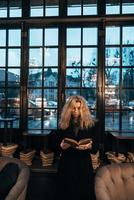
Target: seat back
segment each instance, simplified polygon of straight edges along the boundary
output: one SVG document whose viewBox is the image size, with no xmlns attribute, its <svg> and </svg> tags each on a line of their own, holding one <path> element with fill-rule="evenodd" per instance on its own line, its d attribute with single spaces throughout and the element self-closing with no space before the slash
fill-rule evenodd
<svg viewBox="0 0 134 200">
<path fill-rule="evenodd" d="M 104 166 L 97 171 L 95 178 L 95 190 L 96 200 L 134 200 L 134 163 L 122 163 L 120 164 L 113 164 Z"/>
</svg>

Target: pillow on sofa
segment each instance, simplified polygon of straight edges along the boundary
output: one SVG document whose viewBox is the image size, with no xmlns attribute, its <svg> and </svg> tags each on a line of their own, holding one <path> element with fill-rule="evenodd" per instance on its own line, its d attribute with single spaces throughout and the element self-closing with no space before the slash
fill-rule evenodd
<svg viewBox="0 0 134 200">
<path fill-rule="evenodd" d="M 16 182 L 19 172 L 19 168 L 17 164 L 15 163 L 9 163 L 7 164 L 6 164 L 0 172 L 0 200 L 4 200 L 10 190 Z"/>
</svg>

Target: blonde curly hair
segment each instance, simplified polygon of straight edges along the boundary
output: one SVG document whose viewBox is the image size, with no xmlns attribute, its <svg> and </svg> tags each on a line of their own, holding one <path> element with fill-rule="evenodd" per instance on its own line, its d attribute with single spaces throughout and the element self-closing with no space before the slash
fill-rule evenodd
<svg viewBox="0 0 134 200">
<path fill-rule="evenodd" d="M 72 95 L 74 96 L 70 96 L 67 100 L 64 106 L 62 111 L 61 116 L 59 123 L 59 128 L 63 129 L 63 130 L 67 129 L 70 125 L 70 123 L 72 115 L 72 110 L 77 102 L 80 102 L 80 116 L 79 121 L 80 119 L 79 123 L 80 129 L 88 129 L 88 128 L 93 126 L 94 125 L 94 121 L 91 115 L 90 111 L 88 107 L 85 99 L 81 96 L 77 95 Z"/>
</svg>

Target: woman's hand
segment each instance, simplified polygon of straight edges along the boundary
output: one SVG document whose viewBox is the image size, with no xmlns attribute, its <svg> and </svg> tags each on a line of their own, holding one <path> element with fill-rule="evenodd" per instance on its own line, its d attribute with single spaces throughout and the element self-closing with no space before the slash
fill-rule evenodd
<svg viewBox="0 0 134 200">
<path fill-rule="evenodd" d="M 91 142 L 85 145 L 80 145 L 77 147 L 76 148 L 76 149 L 81 150 L 88 150 L 89 148 L 89 151 L 92 147 L 92 140 Z"/>
<path fill-rule="evenodd" d="M 60 144 L 60 147 L 64 150 L 68 149 L 71 145 L 64 142 L 64 138 Z"/>
</svg>

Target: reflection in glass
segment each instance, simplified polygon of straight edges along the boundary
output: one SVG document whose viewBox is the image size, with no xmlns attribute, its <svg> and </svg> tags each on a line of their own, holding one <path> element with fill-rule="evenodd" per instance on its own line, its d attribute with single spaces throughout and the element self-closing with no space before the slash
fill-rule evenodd
<svg viewBox="0 0 134 200">
<path fill-rule="evenodd" d="M 30 33 L 29 42 L 30 46 L 41 46 L 43 41 L 42 42 L 43 34 L 43 30 L 41 29 L 30 29 Z"/>
<path fill-rule="evenodd" d="M 22 1 L 20 0 L 10 0 L 9 3 L 9 17 L 21 17 L 22 15 Z"/>
<path fill-rule="evenodd" d="M 125 14 L 134 14 L 134 4 L 133 0 L 129 0 L 125 1 L 127 0 L 122 0 L 122 13 Z"/>
<path fill-rule="evenodd" d="M 122 130 L 131 131 L 133 131 L 134 129 L 134 111 L 124 111 L 122 114 Z"/>
<path fill-rule="evenodd" d="M 48 0 L 45 0 L 45 16 L 59 16 L 59 0 L 50 0 L 52 1 Z"/>
<path fill-rule="evenodd" d="M 134 26 L 130 26 L 132 27 L 123 27 L 123 44 L 134 44 Z"/>
<path fill-rule="evenodd" d="M 8 99 L 10 99 L 15 98 L 13 99 L 17 100 L 17 103 L 18 101 L 19 99 L 20 101 L 20 89 L 18 88 L 8 88 Z M 16 108 L 17 107 L 20 105 L 18 105 L 20 102 L 15 104 L 17 104 Z"/>
<path fill-rule="evenodd" d="M 29 55 L 29 65 L 35 67 L 42 66 L 42 48 L 30 48 L 29 52 L 30 50 Z"/>
<path fill-rule="evenodd" d="M 74 1 L 70 0 L 68 0 L 67 3 L 67 14 L 68 16 L 77 15 L 81 15 L 81 9 L 82 5 L 81 4 L 81 0 Z"/>
<path fill-rule="evenodd" d="M 114 110 L 109 110 L 109 111 L 105 113 L 105 131 L 111 131 L 115 130 L 119 131 L 119 113 L 117 112 L 112 111 Z"/>
<path fill-rule="evenodd" d="M 120 49 L 118 48 L 106 48 L 105 51 L 105 65 L 108 66 L 119 66 L 120 64 Z"/>
<path fill-rule="evenodd" d="M 58 28 L 54 28 L 48 29 L 49 28 L 45 29 L 45 38 L 44 36 L 45 40 L 45 46 L 49 45 L 48 46 L 58 45 Z"/>
<path fill-rule="evenodd" d="M 96 87 L 97 81 L 97 70 L 92 68 L 93 69 L 82 69 L 82 87 Z"/>
<path fill-rule="evenodd" d="M 66 100 L 69 96 L 76 95 L 80 95 L 80 89 L 66 89 L 65 93 L 66 97 Z"/>
<path fill-rule="evenodd" d="M 41 129 L 41 109 L 28 109 L 28 129 Z"/>
<path fill-rule="evenodd" d="M 18 83 L 20 83 L 20 69 L 9 69 L 8 67 L 8 86 L 13 86 L 11 87 L 18 86 Z"/>
<path fill-rule="evenodd" d="M 33 68 L 35 69 L 29 69 L 28 81 L 28 85 L 31 87 L 41 87 L 42 85 L 42 70 L 37 68 L 38 69 Z"/>
<path fill-rule="evenodd" d="M 5 46 L 6 44 L 6 30 L 0 30 L 0 46 Z"/>
<path fill-rule="evenodd" d="M 133 110 L 134 110 L 134 89 L 123 89 L 121 95 L 122 95 L 123 107 L 124 109 Z"/>
<path fill-rule="evenodd" d="M 97 48 L 83 48 L 83 57 L 82 62 L 83 66 L 97 66 Z"/>
<path fill-rule="evenodd" d="M 20 49 L 19 48 L 17 49 L 10 49 L 12 48 L 8 49 L 8 66 L 20 66 L 20 55 L 21 57 L 20 53 Z"/>
<path fill-rule="evenodd" d="M 36 108 L 41 107 L 42 103 L 42 90 L 40 89 L 36 89 L 32 88 L 34 89 L 28 89 L 28 107 Z"/>
<path fill-rule="evenodd" d="M 120 44 L 120 27 L 116 27 L 112 26 L 114 27 L 106 27 L 106 43 L 105 41 L 106 45 L 113 45 L 114 44 L 115 45 Z"/>
<path fill-rule="evenodd" d="M 106 110 L 110 111 L 108 110 L 110 109 L 115 109 L 113 110 L 118 109 L 119 109 L 120 105 L 119 95 L 119 91 L 118 88 L 117 88 L 113 86 L 114 87 L 105 88 L 105 104 L 106 108 L 105 106 Z"/>
<path fill-rule="evenodd" d="M 80 87 L 81 73 L 80 69 L 79 68 L 76 68 L 72 69 L 67 69 L 66 72 L 66 87 Z"/>
<path fill-rule="evenodd" d="M 123 62 L 122 60 L 123 67 L 124 66 L 134 66 L 134 47 L 124 47 L 122 51 Z"/>
<path fill-rule="evenodd" d="M 97 34 L 97 28 L 83 28 L 83 45 L 97 45 L 97 36 L 98 32 Z"/>
<path fill-rule="evenodd" d="M 106 0 L 106 14 L 120 14 L 120 0 L 113 1 L 109 0 Z"/>
<path fill-rule="evenodd" d="M 48 69 L 44 69 L 44 87 L 57 87 L 58 83 L 58 69 L 52 68 L 46 68 Z"/>
<path fill-rule="evenodd" d="M 45 129 L 53 129 L 57 128 L 57 110 L 53 109 L 44 109 L 44 117 L 43 124 Z"/>
<path fill-rule="evenodd" d="M 58 66 L 58 48 L 45 48 L 44 51 L 44 57 L 45 57 L 44 61 L 45 59 L 44 64 L 46 66 L 53 66 L 51 67 L 56 66 Z"/>
<path fill-rule="evenodd" d="M 56 105 L 57 100 L 57 96 L 58 92 L 57 94 L 57 89 L 56 89 L 50 88 L 52 89 L 44 89 L 44 99 L 46 100 L 46 104 L 45 102 L 44 107 L 48 106 L 50 101 L 54 101 L 52 102 Z"/>
<path fill-rule="evenodd" d="M 114 86 L 119 86 L 119 69 L 115 68 L 106 68 L 105 71 L 105 83 L 106 85 L 111 87 Z"/>
<path fill-rule="evenodd" d="M 122 83 L 123 87 L 128 87 L 126 88 L 133 87 L 134 87 L 134 68 L 128 68 L 126 69 L 122 69 Z"/>
<path fill-rule="evenodd" d="M 81 28 L 68 28 L 67 31 L 67 45 L 80 45 L 81 43 Z"/>
<path fill-rule="evenodd" d="M 21 30 L 9 30 L 9 40 L 8 45 L 11 46 L 20 46 L 21 44 Z"/>
<path fill-rule="evenodd" d="M 7 0 L 1 0 L 0 3 L 0 18 L 4 18 L 7 17 Z"/>
<path fill-rule="evenodd" d="M 81 52 L 80 48 L 67 48 L 67 54 L 66 52 L 67 57 L 66 60 L 67 58 L 66 63 L 67 66 L 71 66 L 75 67 L 80 66 L 81 62 L 81 58 L 80 53 Z"/>
<path fill-rule="evenodd" d="M 91 2 L 87 0 L 83 0 L 83 15 L 97 15 L 97 0 L 91 1 Z"/>
<path fill-rule="evenodd" d="M 83 88 L 82 93 L 81 95 L 85 98 L 90 109 L 96 109 L 96 89 L 84 89 Z"/>
<path fill-rule="evenodd" d="M 39 1 L 31 0 L 30 1 L 30 16 L 34 17 L 35 16 L 43 16 L 43 0 L 37 0 Z"/>
<path fill-rule="evenodd" d="M 5 66 L 6 58 L 5 60 L 6 56 L 6 50 L 4 49 L 0 49 L 0 67 L 5 67 Z"/>
<path fill-rule="evenodd" d="M 3 83 L 4 81 L 5 83 L 5 69 L 3 68 L 4 69 L 0 68 L 0 86 L 4 86 Z M 1 93 L 1 90 L 0 92 Z M 2 91 L 2 93 L 3 93 L 3 92 Z M 1 98 L 1 95 L 0 96 Z"/>
</svg>

